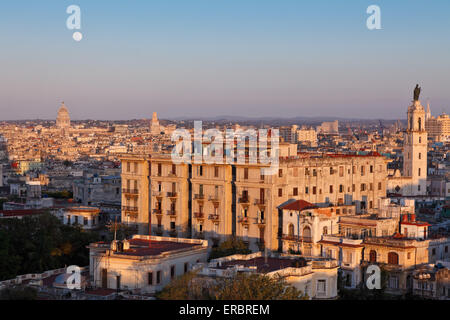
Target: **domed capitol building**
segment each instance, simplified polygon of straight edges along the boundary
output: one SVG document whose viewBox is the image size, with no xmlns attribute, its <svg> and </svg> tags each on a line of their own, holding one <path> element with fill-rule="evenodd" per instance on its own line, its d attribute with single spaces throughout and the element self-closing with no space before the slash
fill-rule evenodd
<svg viewBox="0 0 450 320">
<path fill-rule="evenodd" d="M 58 112 L 58 114 L 56 120 L 56 124 L 57 128 L 63 129 L 70 128 L 70 118 L 68 110 L 65 105 L 63 101 Z"/>
</svg>

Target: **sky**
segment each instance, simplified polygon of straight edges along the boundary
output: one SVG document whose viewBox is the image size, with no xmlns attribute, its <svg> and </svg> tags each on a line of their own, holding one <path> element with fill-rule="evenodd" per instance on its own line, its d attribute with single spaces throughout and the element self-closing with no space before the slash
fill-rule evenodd
<svg viewBox="0 0 450 320">
<path fill-rule="evenodd" d="M 120 120 L 150 118 L 155 111 L 161 119 L 207 117 L 226 115 L 252 117 L 314 117 L 319 116 L 352 118 L 403 119 L 412 100 L 414 87 L 418 82 L 422 88 L 422 105 L 429 99 L 434 116 L 450 110 L 450 0 L 378 0 L 312 1 L 290 0 L 72 0 L 26 0 L 2 1 L 0 5 L 0 120 L 39 119 L 55 119 L 60 104 L 64 100 L 72 119 Z M 81 41 L 75 42 L 66 24 L 69 15 L 65 11 L 70 4 L 81 7 Z M 381 30 L 369 30 L 366 25 L 368 6 L 374 4 L 381 8 Z"/>
</svg>

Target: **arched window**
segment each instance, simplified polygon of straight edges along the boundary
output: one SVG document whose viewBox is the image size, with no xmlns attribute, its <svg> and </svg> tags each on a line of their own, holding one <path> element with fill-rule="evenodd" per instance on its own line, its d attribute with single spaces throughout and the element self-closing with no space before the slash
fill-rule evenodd
<svg viewBox="0 0 450 320">
<path fill-rule="evenodd" d="M 418 119 L 418 130 L 421 131 L 422 129 L 422 121 L 420 117 Z"/>
<path fill-rule="evenodd" d="M 388 255 L 388 264 L 397 265 L 398 265 L 399 261 L 399 257 L 397 253 L 393 252 L 389 252 Z"/>
<path fill-rule="evenodd" d="M 371 250 L 369 254 L 369 261 L 373 263 L 376 263 L 377 261 L 377 252 L 375 250 Z"/>
<path fill-rule="evenodd" d="M 309 238 L 310 240 L 311 236 L 311 231 L 310 226 L 309 228 L 308 226 L 304 228 L 303 231 L 303 235 L 302 235 L 304 239 L 308 239 Z"/>
<path fill-rule="evenodd" d="M 291 222 L 291 224 L 289 224 L 288 229 L 288 235 L 290 236 L 294 236 L 294 226 Z"/>
<path fill-rule="evenodd" d="M 323 234 L 326 235 L 328 234 L 328 229 L 325 225 L 325 227 L 323 227 Z"/>
<path fill-rule="evenodd" d="M 411 115 L 410 120 L 410 126 L 409 124 L 410 130 L 413 130 L 413 118 Z"/>
</svg>

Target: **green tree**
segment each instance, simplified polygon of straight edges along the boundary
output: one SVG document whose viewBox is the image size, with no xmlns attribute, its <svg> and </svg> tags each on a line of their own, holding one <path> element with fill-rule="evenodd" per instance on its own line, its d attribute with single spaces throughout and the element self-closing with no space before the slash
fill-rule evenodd
<svg viewBox="0 0 450 320">
<path fill-rule="evenodd" d="M 163 289 L 156 297 L 164 300 L 293 300 L 308 299 L 308 297 L 291 285 L 287 284 L 283 278 L 279 277 L 270 277 L 265 275 L 255 274 L 238 274 L 230 278 L 226 278 L 212 279 L 198 276 L 194 271 L 176 279 Z"/>
<path fill-rule="evenodd" d="M 248 254 L 252 252 L 249 249 L 247 244 L 241 240 L 236 238 L 237 237 L 230 237 L 225 241 L 221 243 L 218 247 L 214 248 L 213 247 L 209 257 L 210 260 L 232 255 L 237 254 Z"/>
<path fill-rule="evenodd" d="M 295 300 L 308 299 L 301 292 L 293 286 L 286 283 L 286 281 L 281 277 L 271 277 L 259 274 L 249 274 L 243 273 L 231 278 L 224 278 L 219 280 L 217 285 L 214 289 L 215 295 L 215 299 L 220 300 Z"/>
</svg>

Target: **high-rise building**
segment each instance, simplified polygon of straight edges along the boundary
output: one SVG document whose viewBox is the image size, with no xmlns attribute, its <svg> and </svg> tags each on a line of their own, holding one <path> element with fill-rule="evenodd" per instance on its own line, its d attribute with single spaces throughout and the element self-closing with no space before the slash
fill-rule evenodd
<svg viewBox="0 0 450 320">
<path fill-rule="evenodd" d="M 428 104 L 426 119 L 426 129 L 429 138 L 430 138 L 435 142 L 450 142 L 450 116 L 444 113 L 437 117 L 432 117 L 429 105 Z"/>
<path fill-rule="evenodd" d="M 280 158 L 279 168 L 275 175 L 262 175 L 261 169 L 270 165 L 244 163 L 240 164 L 199 164 L 173 163 L 169 155 L 135 156 L 127 155 L 122 158 L 122 221 L 139 226 L 147 234 L 151 227 L 152 235 L 202 238 L 210 240 L 210 244 L 219 243 L 231 235 L 235 235 L 248 243 L 251 250 L 256 251 L 266 247 L 272 250 L 278 250 L 280 242 L 279 233 L 279 206 L 293 199 L 301 199 L 323 206 L 334 205 L 338 206 L 353 205 L 357 212 L 373 212 L 380 207 L 379 199 L 386 196 L 386 182 L 387 172 L 386 159 L 378 154 L 371 154 L 363 156 L 331 154 L 327 155 L 293 156 Z"/>
</svg>

